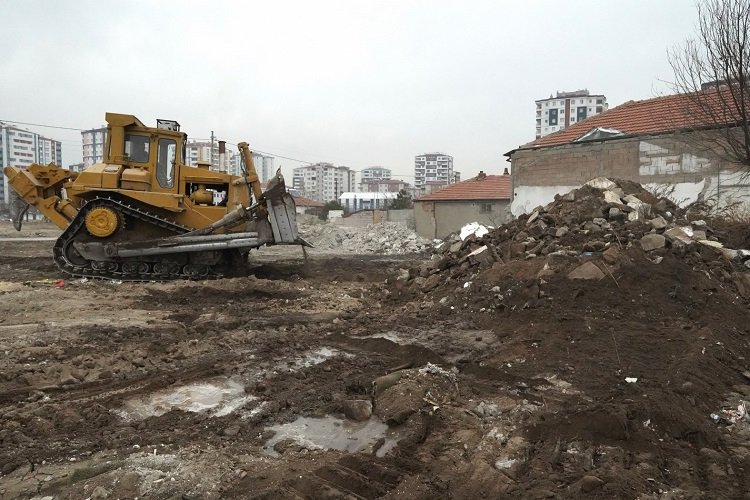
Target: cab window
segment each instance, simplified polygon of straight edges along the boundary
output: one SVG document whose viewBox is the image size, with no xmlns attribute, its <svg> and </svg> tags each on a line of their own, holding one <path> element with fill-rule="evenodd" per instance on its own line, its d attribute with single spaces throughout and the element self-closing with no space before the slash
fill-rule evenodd
<svg viewBox="0 0 750 500">
<path fill-rule="evenodd" d="M 131 135 L 125 135 L 125 153 L 130 161 L 142 163 L 148 162 L 149 158 L 149 136 Z"/>
<path fill-rule="evenodd" d="M 157 170 L 156 172 L 157 180 L 162 188 L 171 188 L 174 184 L 174 172 L 176 160 L 176 142 L 172 139 L 160 139 L 158 143 L 158 149 Z"/>
</svg>

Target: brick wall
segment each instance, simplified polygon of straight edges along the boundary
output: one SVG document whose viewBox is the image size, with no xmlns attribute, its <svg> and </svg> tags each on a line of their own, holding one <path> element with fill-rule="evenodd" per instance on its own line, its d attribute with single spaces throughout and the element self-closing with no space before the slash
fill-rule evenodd
<svg viewBox="0 0 750 500">
<path fill-rule="evenodd" d="M 621 178 L 635 181 L 645 185 L 680 186 L 688 198 L 706 195 L 724 190 L 730 192 L 746 189 L 750 201 L 750 188 L 743 180 L 740 185 L 734 180 L 737 167 L 719 159 L 716 154 L 696 145 L 695 136 L 688 134 L 652 135 L 564 145 L 539 149 L 519 150 L 512 154 L 511 159 L 513 178 L 513 214 L 518 214 L 550 201 L 556 193 L 563 193 L 595 177 L 603 176 Z"/>
</svg>

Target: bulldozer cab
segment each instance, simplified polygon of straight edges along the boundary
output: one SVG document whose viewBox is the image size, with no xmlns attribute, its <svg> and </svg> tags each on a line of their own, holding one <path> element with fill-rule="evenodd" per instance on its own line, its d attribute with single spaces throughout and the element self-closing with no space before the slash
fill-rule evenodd
<svg viewBox="0 0 750 500">
<path fill-rule="evenodd" d="M 147 127 L 134 116 L 114 113 L 107 113 L 108 132 L 103 163 L 110 165 L 119 165 L 124 168 L 121 179 L 122 189 L 128 189 L 175 193 L 182 192 L 180 184 L 176 182 L 183 164 L 186 140 L 186 135 L 179 131 L 179 123 L 171 120 L 157 120 L 157 128 Z"/>
</svg>

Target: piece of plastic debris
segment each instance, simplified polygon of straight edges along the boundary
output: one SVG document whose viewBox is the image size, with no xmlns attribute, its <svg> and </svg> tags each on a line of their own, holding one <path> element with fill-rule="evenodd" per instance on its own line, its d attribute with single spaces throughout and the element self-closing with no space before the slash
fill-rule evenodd
<svg viewBox="0 0 750 500">
<path fill-rule="evenodd" d="M 65 281 L 62 279 L 58 279 L 52 284 L 57 288 L 61 288 L 65 287 Z"/>
<path fill-rule="evenodd" d="M 638 378 L 632 377 L 626 377 L 625 380 L 628 383 L 636 383 L 638 380 Z"/>
<path fill-rule="evenodd" d="M 463 226 L 460 231 L 460 236 L 461 240 L 464 240 L 471 235 L 475 235 L 475 237 L 480 238 L 488 233 L 489 231 L 487 227 L 476 222 L 472 222 Z"/>
</svg>

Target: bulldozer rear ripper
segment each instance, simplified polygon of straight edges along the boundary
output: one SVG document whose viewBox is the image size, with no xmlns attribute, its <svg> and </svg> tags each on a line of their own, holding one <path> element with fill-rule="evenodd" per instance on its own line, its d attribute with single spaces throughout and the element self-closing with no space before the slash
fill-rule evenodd
<svg viewBox="0 0 750 500">
<path fill-rule="evenodd" d="M 250 249 L 275 244 L 310 245 L 298 235 L 294 200 L 287 192 L 283 176 L 278 170 L 263 192 L 248 144 L 243 142 L 238 145 L 243 163 L 242 175 L 236 176 L 210 170 L 207 165 L 191 167 L 184 164 L 187 136 L 175 120 L 157 120 L 157 127 L 147 127 L 133 115 L 106 113 L 107 134 L 102 161 L 78 173 L 51 164 L 46 166 L 34 164 L 26 168 L 9 166 L 3 170 L 16 197 L 11 203 L 15 228 L 20 231 L 23 213 L 32 206 L 63 230 L 53 249 L 54 261 L 61 271 L 71 276 L 131 280 L 202 279 L 222 277 L 242 268 Z"/>
</svg>

